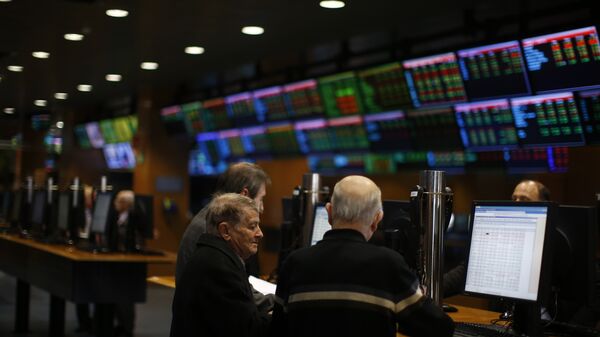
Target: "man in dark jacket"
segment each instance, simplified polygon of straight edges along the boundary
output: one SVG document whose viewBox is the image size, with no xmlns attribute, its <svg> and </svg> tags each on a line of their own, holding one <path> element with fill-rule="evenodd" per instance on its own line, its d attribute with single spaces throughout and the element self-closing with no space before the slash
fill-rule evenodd
<svg viewBox="0 0 600 337">
<path fill-rule="evenodd" d="M 254 302 L 252 293 L 243 262 L 257 252 L 259 242 L 263 235 L 259 226 L 259 209 L 253 200 L 240 194 L 226 193 L 214 198 L 207 207 L 206 217 L 207 233 L 201 235 L 198 241 L 196 250 L 184 267 L 176 288 L 172 306 L 173 314 L 171 329 L 171 337 L 214 336 L 265 336 L 270 320 L 268 315 L 260 312 Z"/>
<path fill-rule="evenodd" d="M 367 243 L 383 216 L 380 190 L 370 179 L 359 176 L 348 176 L 336 184 L 331 201 L 326 207 L 332 229 L 325 234 L 324 239 L 314 246 L 293 252 L 283 264 L 277 287 L 277 301 L 273 315 L 272 336 L 343 336 L 347 337 L 360 336 L 383 336 L 394 337 L 398 331 L 410 336 L 452 336 L 454 324 L 446 314 L 421 292 L 417 277 L 410 271 L 400 254 L 388 248 L 375 246 Z"/>
</svg>

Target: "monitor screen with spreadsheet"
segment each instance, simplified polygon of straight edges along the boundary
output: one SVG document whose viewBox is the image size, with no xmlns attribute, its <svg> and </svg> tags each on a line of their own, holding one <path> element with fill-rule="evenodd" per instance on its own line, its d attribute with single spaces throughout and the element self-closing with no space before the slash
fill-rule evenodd
<svg viewBox="0 0 600 337">
<path fill-rule="evenodd" d="M 548 252 L 550 203 L 498 202 L 476 202 L 473 208 L 470 246 L 468 256 L 465 290 L 468 293 L 536 302 L 539 299 L 543 267 L 548 263 Z"/>
<path fill-rule="evenodd" d="M 322 240 L 325 233 L 326 232 L 331 229 L 331 225 L 329 223 L 328 218 L 328 214 L 325 207 L 325 204 L 317 204 L 315 207 L 314 216 L 312 226 L 310 241 L 311 246 Z"/>
</svg>

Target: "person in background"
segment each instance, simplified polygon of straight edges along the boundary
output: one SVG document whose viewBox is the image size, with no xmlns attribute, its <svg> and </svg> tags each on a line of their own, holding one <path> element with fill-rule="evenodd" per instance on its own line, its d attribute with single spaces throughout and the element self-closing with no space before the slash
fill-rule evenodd
<svg viewBox="0 0 600 337">
<path fill-rule="evenodd" d="M 332 230 L 325 233 L 323 240 L 313 246 L 293 252 L 282 264 L 276 294 L 278 298 L 273 314 L 272 336 L 382 336 L 395 337 L 398 332 L 411 336 L 452 336 L 454 329 L 453 321 L 430 299 L 423 295 L 416 275 L 410 271 L 402 256 L 389 248 L 376 246 L 368 243 L 384 215 L 382 210 L 381 191 L 373 181 L 363 176 L 348 176 L 335 185 L 331 201 L 326 206 Z"/>
<path fill-rule="evenodd" d="M 265 336 L 269 326 L 270 318 L 268 314 L 259 311 L 254 301 L 251 287 L 244 266 L 244 260 L 257 253 L 258 244 L 263 235 L 261 230 L 258 205 L 251 199 L 236 193 L 226 193 L 213 198 L 205 210 L 207 233 L 201 234 L 197 241 L 197 248 L 181 271 L 175 292 L 172 308 L 173 312 L 170 337 L 206 336 L 230 336 Z"/>
<path fill-rule="evenodd" d="M 246 196 L 254 200 L 260 213 L 263 211 L 263 199 L 266 194 L 266 187 L 271 182 L 269 176 L 257 164 L 243 162 L 230 165 L 226 171 L 218 178 L 215 195 L 226 193 L 237 193 L 241 195 Z M 207 231 L 206 222 L 206 216 L 208 208 L 204 207 L 192 220 L 188 226 L 182 237 L 177 255 L 176 270 L 176 284 L 178 283 L 184 268 L 191 256 L 194 254 L 199 237 Z M 274 297 L 270 294 L 264 295 L 257 291 L 253 291 L 256 304 L 262 312 L 268 312 L 272 310 Z"/>
</svg>

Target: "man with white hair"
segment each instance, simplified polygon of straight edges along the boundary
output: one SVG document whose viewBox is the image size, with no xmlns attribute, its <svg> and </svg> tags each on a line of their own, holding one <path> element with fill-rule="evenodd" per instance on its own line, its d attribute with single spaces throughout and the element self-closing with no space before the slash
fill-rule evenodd
<svg viewBox="0 0 600 337">
<path fill-rule="evenodd" d="M 398 332 L 411 336 L 452 336 L 454 325 L 451 319 L 427 297 L 422 294 L 417 277 L 411 272 L 400 254 L 388 248 L 372 245 L 367 242 L 375 231 L 383 216 L 380 190 L 374 182 L 363 176 L 348 176 L 335 185 L 331 201 L 326 206 L 332 230 L 325 233 L 323 240 L 312 247 L 295 251 L 283 263 L 278 282 L 277 293 L 278 300 L 273 314 L 272 336 L 386 336 L 393 337 Z"/>
</svg>

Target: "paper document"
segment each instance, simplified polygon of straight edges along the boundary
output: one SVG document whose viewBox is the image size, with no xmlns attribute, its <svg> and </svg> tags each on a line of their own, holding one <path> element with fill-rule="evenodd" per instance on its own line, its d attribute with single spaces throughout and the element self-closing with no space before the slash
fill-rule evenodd
<svg viewBox="0 0 600 337">
<path fill-rule="evenodd" d="M 276 290 L 276 284 L 271 283 L 255 277 L 253 276 L 249 276 L 249 280 L 250 284 L 254 287 L 254 289 L 266 295 L 269 294 L 275 294 Z"/>
</svg>

